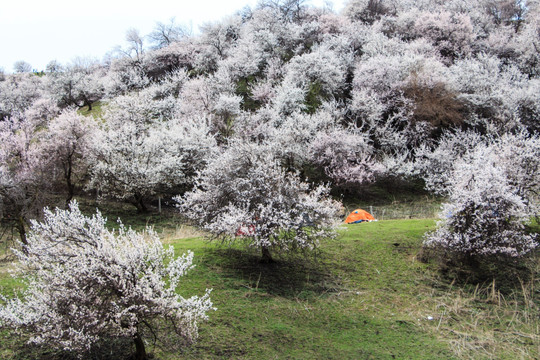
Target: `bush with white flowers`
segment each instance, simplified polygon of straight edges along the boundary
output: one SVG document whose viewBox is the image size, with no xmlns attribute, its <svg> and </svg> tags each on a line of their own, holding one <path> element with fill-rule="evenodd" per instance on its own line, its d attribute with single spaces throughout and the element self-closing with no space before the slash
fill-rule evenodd
<svg viewBox="0 0 540 360">
<path fill-rule="evenodd" d="M 81 356 L 99 341 L 106 339 L 121 338 L 132 340 L 136 348 L 135 359 L 147 358 L 143 333 L 149 331 L 157 335 L 159 330 L 167 329 L 167 334 L 175 333 L 187 343 L 196 339 L 198 334 L 198 322 L 207 319 L 207 312 L 213 309 L 209 290 L 201 297 L 195 296 L 184 298 L 176 292 L 182 276 L 192 267 L 193 252 L 175 258 L 173 248 L 164 249 L 156 233 L 150 230 L 141 233 L 125 228 L 121 223 L 118 231 L 108 230 L 105 226 L 106 221 L 99 212 L 91 217 L 84 216 L 80 211 L 76 202 L 72 202 L 69 209 L 52 211 L 46 209 L 43 222 L 33 222 L 25 252 L 16 252 L 19 259 L 17 266 L 27 282 L 27 287 L 22 296 L 11 299 L 2 298 L 5 303 L 0 308 L 0 326 L 18 329 L 29 336 L 29 343 L 42 344 L 73 352 Z"/>
<path fill-rule="evenodd" d="M 277 150 L 268 145 L 233 143 L 220 157 L 214 159 L 200 175 L 196 189 L 182 197 L 177 197 L 181 212 L 200 226 L 220 239 L 231 240 L 240 237 L 247 239 L 251 246 L 261 248 L 264 261 L 271 261 L 271 250 L 279 250 L 286 251 L 315 248 L 320 240 L 334 236 L 337 223 L 337 216 L 341 210 L 341 204 L 329 197 L 329 187 L 321 186 L 311 189 L 309 184 L 300 180 L 298 174 L 285 172 L 274 156 Z"/>
<path fill-rule="evenodd" d="M 437 230 L 426 235 L 425 244 L 429 247 L 441 248 L 456 254 L 460 254 L 468 256 L 490 256 L 499 255 L 516 258 L 524 256 L 538 246 L 536 235 L 527 233 L 524 226 L 529 220 L 531 216 L 531 209 L 517 187 L 513 185 L 511 179 L 508 175 L 495 146 L 479 145 L 472 152 L 456 162 L 448 182 L 449 202 L 444 204 Z"/>
</svg>

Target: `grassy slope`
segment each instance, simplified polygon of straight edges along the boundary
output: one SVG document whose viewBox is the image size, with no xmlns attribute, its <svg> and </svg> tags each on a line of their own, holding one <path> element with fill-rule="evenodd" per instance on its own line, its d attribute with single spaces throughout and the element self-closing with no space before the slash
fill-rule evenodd
<svg viewBox="0 0 540 360">
<path fill-rule="evenodd" d="M 280 259 L 276 264 L 265 265 L 258 262 L 258 255 L 233 248 L 218 248 L 202 243 L 197 239 L 187 239 L 173 242 L 177 250 L 194 249 L 198 265 L 188 277 L 185 286 L 186 293 L 202 293 L 208 286 L 214 289 L 212 298 L 218 310 L 210 316 L 211 320 L 202 326 L 200 341 L 185 353 L 186 358 L 231 356 L 235 358 L 275 358 L 376 359 L 409 358 L 423 359 L 448 358 L 452 356 L 446 345 L 418 328 L 409 314 L 401 309 L 402 298 L 410 298 L 416 292 L 410 276 L 424 267 L 409 255 L 408 248 L 427 227 L 433 226 L 433 221 L 415 220 L 402 222 L 394 221 L 349 226 L 339 240 L 324 245 L 317 259 L 293 258 Z M 416 230 L 403 230 L 411 226 Z M 383 238 L 378 236 L 383 230 Z"/>
<path fill-rule="evenodd" d="M 275 264 L 260 264 L 258 253 L 239 248 L 207 243 L 195 234 L 176 228 L 167 219 L 157 229 L 164 234 L 166 243 L 172 244 L 179 253 L 189 249 L 194 250 L 196 267 L 187 275 L 180 291 L 186 297 L 204 293 L 205 288 L 213 288 L 212 299 L 218 310 L 209 314 L 210 320 L 200 325 L 200 340 L 181 354 L 150 346 L 150 350 L 160 359 L 238 358 L 249 359 L 388 359 L 508 358 L 539 358 L 538 315 L 534 284 L 526 291 L 503 295 L 487 286 L 477 288 L 459 287 L 440 279 L 436 271 L 416 259 L 424 232 L 434 228 L 436 222 L 428 220 L 392 220 L 347 226 L 338 240 L 324 243 L 316 258 L 291 257 L 279 258 Z M 0 358 L 33 358 L 5 331 L 0 338 Z M 0 291 L 8 294 L 18 284 L 1 272 Z"/>
</svg>

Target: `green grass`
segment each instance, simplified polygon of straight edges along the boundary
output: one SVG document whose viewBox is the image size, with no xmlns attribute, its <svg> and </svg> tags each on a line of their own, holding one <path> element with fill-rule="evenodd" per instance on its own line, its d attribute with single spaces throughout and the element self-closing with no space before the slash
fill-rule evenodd
<svg viewBox="0 0 540 360">
<path fill-rule="evenodd" d="M 197 239 L 186 239 L 173 243 L 179 252 L 189 249 L 195 250 L 197 266 L 188 277 L 184 286 L 186 293 L 202 293 L 205 288 L 214 288 L 212 298 L 218 310 L 210 315 L 211 320 L 203 326 L 199 342 L 183 353 L 186 358 L 278 358 L 371 359 L 414 358 L 419 359 L 452 358 L 450 350 L 432 335 L 417 328 L 411 318 L 394 306 L 390 308 L 371 305 L 379 292 L 382 301 L 395 305 L 395 293 L 390 300 L 387 291 L 397 292 L 410 287 L 385 271 L 386 257 L 380 258 L 380 263 L 372 264 L 363 257 L 375 259 L 373 251 L 383 253 L 397 241 L 407 242 L 394 232 L 382 243 L 369 238 L 359 244 L 359 231 L 369 231 L 371 238 L 381 225 L 373 223 L 351 227 L 341 239 L 326 244 L 316 259 L 299 257 L 285 257 L 272 264 L 260 264 L 258 254 L 236 248 L 222 248 L 202 243 Z M 406 257 L 399 263 L 400 268 L 417 267 Z M 389 257 L 401 256 L 391 250 Z M 377 274 L 376 266 L 380 269 L 382 276 Z M 392 269 L 392 273 L 399 273 L 399 269 Z M 374 290 L 385 289 L 382 293 Z"/>
<path fill-rule="evenodd" d="M 502 293 L 491 283 L 475 286 L 464 284 L 459 286 L 440 276 L 434 265 L 417 261 L 423 234 L 436 226 L 433 219 L 391 220 L 345 226 L 338 239 L 322 243 L 318 252 L 311 257 L 295 256 L 276 256 L 276 263 L 266 264 L 259 262 L 259 252 L 238 246 L 228 246 L 206 242 L 194 229 L 181 225 L 175 217 L 138 217 L 128 211 L 123 222 L 141 227 L 147 223 L 156 225 L 166 244 L 171 244 L 179 254 L 187 250 L 194 250 L 196 267 L 187 274 L 179 291 L 183 296 L 202 295 L 207 287 L 213 289 L 211 297 L 218 310 L 209 314 L 209 321 L 200 324 L 200 334 L 198 342 L 178 353 L 149 344 L 149 350 L 158 359 L 394 359 L 492 359 L 538 359 L 540 345 L 538 312 L 539 284 L 536 276 L 528 283 L 516 286 L 515 291 Z M 37 351 L 25 346 L 18 338 L 5 331 L 0 334 L 0 359 L 31 359 Z M 10 295 L 21 285 L 0 269 L 0 286 L 3 293 Z M 109 208 L 105 214 L 111 216 L 122 209 Z"/>
<path fill-rule="evenodd" d="M 95 118 L 101 118 L 103 111 L 104 102 L 100 101 L 99 101 L 92 103 L 92 108 L 90 111 L 88 106 L 84 106 L 77 111 L 82 115 L 87 116 L 92 116 Z"/>
<path fill-rule="evenodd" d="M 423 190 L 423 184 L 409 183 L 405 183 L 401 182 L 396 179 L 391 180 L 386 181 L 364 186 L 361 192 L 356 193 L 352 196 L 342 194 L 344 207 L 347 214 L 357 208 L 361 208 L 371 213 L 379 220 L 406 219 L 431 219 L 437 217 L 444 198 L 435 196 Z"/>
</svg>

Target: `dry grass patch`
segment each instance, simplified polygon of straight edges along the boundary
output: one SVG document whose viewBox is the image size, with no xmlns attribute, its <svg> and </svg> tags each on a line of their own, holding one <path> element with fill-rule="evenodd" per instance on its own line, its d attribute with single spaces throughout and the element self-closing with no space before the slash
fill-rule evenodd
<svg viewBox="0 0 540 360">
<path fill-rule="evenodd" d="M 494 282 L 480 286 L 470 287 L 458 287 L 452 284 L 445 289 L 431 291 L 430 296 L 423 299 L 411 311 L 411 316 L 417 318 L 418 325 L 427 331 L 434 332 L 443 341 L 447 342 L 456 356 L 462 359 L 540 359 L 540 330 L 538 277 L 526 283 L 521 283 L 521 290 L 517 289 L 507 294 L 502 293 Z"/>
<path fill-rule="evenodd" d="M 164 228 L 160 235 L 161 240 L 165 244 L 170 244 L 176 240 L 192 238 L 200 238 L 205 237 L 206 233 L 192 226 L 183 224 L 179 224 L 172 228 Z"/>
</svg>

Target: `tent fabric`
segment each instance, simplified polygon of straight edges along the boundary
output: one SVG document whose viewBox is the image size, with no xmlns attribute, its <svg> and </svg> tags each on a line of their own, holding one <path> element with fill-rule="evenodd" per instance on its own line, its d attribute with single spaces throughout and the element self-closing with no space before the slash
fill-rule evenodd
<svg viewBox="0 0 540 360">
<path fill-rule="evenodd" d="M 345 223 L 349 224 L 360 223 L 366 221 L 374 221 L 375 219 L 370 213 L 362 209 L 357 209 L 353 211 L 352 211 L 345 220 Z"/>
<path fill-rule="evenodd" d="M 255 235 L 255 225 L 253 224 L 245 225 L 247 224 L 242 224 L 237 230 L 235 236 L 240 236 L 238 237 L 245 236 L 251 236 Z"/>
</svg>

